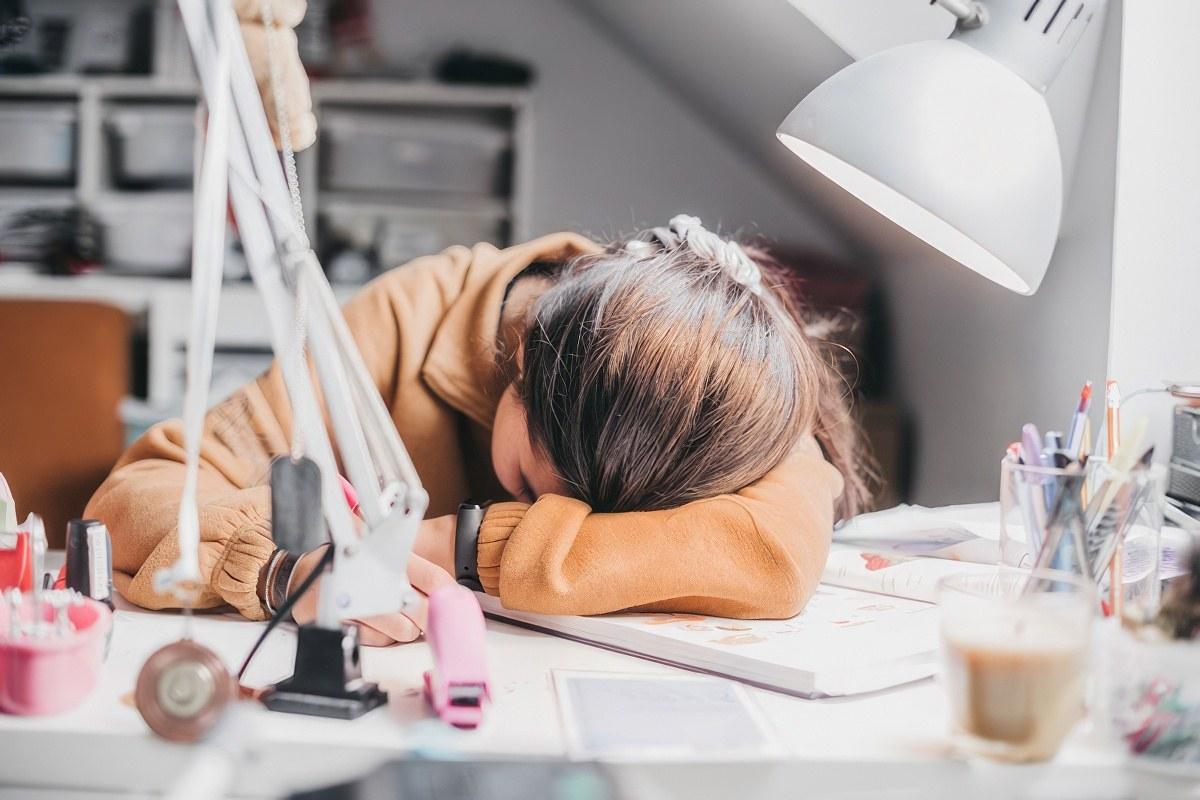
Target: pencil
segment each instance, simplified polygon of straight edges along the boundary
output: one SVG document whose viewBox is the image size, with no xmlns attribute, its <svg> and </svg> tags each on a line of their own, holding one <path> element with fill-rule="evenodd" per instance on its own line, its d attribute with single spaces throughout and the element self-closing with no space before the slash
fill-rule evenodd
<svg viewBox="0 0 1200 800">
<path fill-rule="evenodd" d="M 1090 418 L 1085 418 L 1083 425 L 1083 432 L 1078 455 L 1078 459 L 1081 467 L 1086 467 L 1088 459 L 1090 458 L 1092 450 L 1092 432 Z M 1081 504 L 1085 509 L 1089 501 L 1089 488 L 1086 478 L 1081 487 Z"/>
<path fill-rule="evenodd" d="M 1109 379 L 1106 384 L 1106 400 L 1107 458 L 1110 466 L 1114 464 L 1116 451 L 1120 448 L 1120 391 L 1116 381 Z M 1109 567 L 1109 600 L 1110 612 L 1112 616 L 1120 617 L 1123 610 L 1123 593 L 1122 576 L 1123 570 L 1120 544 L 1118 544 Z"/>
</svg>

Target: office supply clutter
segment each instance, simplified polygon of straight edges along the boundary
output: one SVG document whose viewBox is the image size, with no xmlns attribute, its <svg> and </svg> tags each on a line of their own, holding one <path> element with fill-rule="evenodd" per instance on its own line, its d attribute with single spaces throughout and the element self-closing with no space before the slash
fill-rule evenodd
<svg viewBox="0 0 1200 800">
<path fill-rule="evenodd" d="M 1189 553 L 1183 558 L 1188 572 L 1168 583 L 1160 608 L 1152 619 L 1139 623 L 1126 620 L 1124 626 L 1111 629 L 1103 652 L 1107 668 L 1101 686 L 1113 728 L 1135 759 L 1160 765 L 1183 766 L 1193 772 L 1200 767 L 1200 658 L 1200 541 L 1193 536 Z"/>
<path fill-rule="evenodd" d="M 1138 594 L 1139 614 L 1156 607 L 1164 479 L 1162 468 L 1152 464 L 1153 448 L 1144 446 L 1147 420 L 1139 420 L 1125 439 L 1121 437 L 1120 392 L 1112 380 L 1106 385 L 1106 459 L 1092 457 L 1086 431 L 1092 384 L 1086 384 L 1070 420 L 1068 437 L 1052 432 L 1042 436 L 1033 423 L 1023 426 L 1020 441 L 1010 445 L 1002 464 L 1001 497 L 1002 516 L 1001 551 L 1007 564 L 1066 570 L 1108 586 L 1101 603 L 1105 614 L 1120 616 L 1126 594 Z M 1123 558 L 1133 563 L 1122 569 Z M 1023 536 L 1016 536 L 1016 529 L 1023 528 Z"/>
</svg>

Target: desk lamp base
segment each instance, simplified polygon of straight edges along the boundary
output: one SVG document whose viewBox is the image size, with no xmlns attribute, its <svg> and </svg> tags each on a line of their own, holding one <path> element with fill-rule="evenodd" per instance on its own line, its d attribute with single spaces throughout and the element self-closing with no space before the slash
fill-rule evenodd
<svg viewBox="0 0 1200 800">
<path fill-rule="evenodd" d="M 262 701 L 269 710 L 342 719 L 354 719 L 387 702 L 387 694 L 376 685 L 363 680 L 359 658 L 358 629 L 353 625 L 344 625 L 335 630 L 313 625 L 299 627 L 294 675 L 274 686 L 262 696 Z"/>
</svg>

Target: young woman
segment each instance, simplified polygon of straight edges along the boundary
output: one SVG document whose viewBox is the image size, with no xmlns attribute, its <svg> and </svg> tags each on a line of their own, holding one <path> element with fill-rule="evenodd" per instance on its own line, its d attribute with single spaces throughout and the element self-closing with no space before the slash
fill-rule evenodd
<svg viewBox="0 0 1200 800">
<path fill-rule="evenodd" d="M 374 281 L 345 306 L 347 322 L 431 498 L 409 571 L 414 587 L 427 591 L 453 578 L 454 512 L 463 498 L 490 499 L 477 540 L 477 570 L 484 588 L 511 608 L 558 614 L 594 614 L 626 609 L 682 611 L 736 617 L 787 617 L 799 612 L 818 582 L 835 520 L 854 514 L 868 497 L 855 432 L 834 367 L 762 267 L 766 261 L 705 229 L 693 217 L 679 216 L 669 225 L 607 249 L 574 234 L 555 234 L 503 250 L 484 244 L 421 258 Z M 261 619 L 315 566 L 322 552 L 286 559 L 271 543 L 267 478 L 271 458 L 288 451 L 291 414 L 277 365 L 207 414 L 200 475 L 201 567 L 208 580 L 198 607 L 231 606 L 249 618 Z M 175 520 L 184 471 L 182 425 L 174 420 L 152 428 L 123 456 L 86 511 L 109 524 L 120 593 L 145 608 L 171 607 L 178 601 L 154 591 L 152 577 L 176 557 Z M 367 644 L 413 639 L 424 620 L 397 615 L 361 621 Z M 299 622 L 313 618 L 314 591 L 293 610 Z"/>
</svg>

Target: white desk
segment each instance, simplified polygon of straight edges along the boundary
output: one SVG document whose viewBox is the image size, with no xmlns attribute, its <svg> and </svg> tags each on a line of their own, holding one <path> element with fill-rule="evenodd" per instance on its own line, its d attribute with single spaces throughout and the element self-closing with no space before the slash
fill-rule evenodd
<svg viewBox="0 0 1200 800">
<path fill-rule="evenodd" d="M 928 681 L 852 699 L 809 701 L 753 690 L 789 758 L 782 763 L 727 764 L 623 765 L 618 774 L 638 785 L 637 796 L 692 798 L 757 797 L 872 797 L 885 788 L 891 797 L 1158 798 L 1200 796 L 1200 788 L 1122 769 L 1117 756 L 1091 746 L 1085 733 L 1075 736 L 1054 764 L 1025 767 L 967 764 L 945 759 L 942 741 L 944 702 L 937 683 Z M 365 672 L 392 690 L 391 705 L 352 723 L 279 714 L 248 706 L 244 720 L 253 727 L 255 744 L 238 769 L 237 794 L 269 797 L 362 774 L 373 765 L 415 751 L 432 755 L 559 756 L 565 753 L 549 671 L 556 668 L 663 673 L 672 668 L 489 621 L 488 651 L 496 700 L 484 727 L 476 732 L 456 731 L 432 719 L 417 689 L 430 657 L 425 643 L 364 651 Z M 140 665 L 151 651 L 179 637 L 183 623 L 177 615 L 119 610 L 109 657 L 98 689 L 82 707 L 67 715 L 49 718 L 0 717 L 0 787 L 0 797 L 108 797 L 110 793 L 151 792 L 167 786 L 189 758 L 190 748 L 154 739 L 126 700 Z M 196 620 L 196 638 L 219 652 L 229 665 L 238 665 L 261 625 L 224 616 Z M 262 650 L 247 677 L 248 683 L 269 683 L 290 673 L 295 632 L 281 628 Z"/>
</svg>

